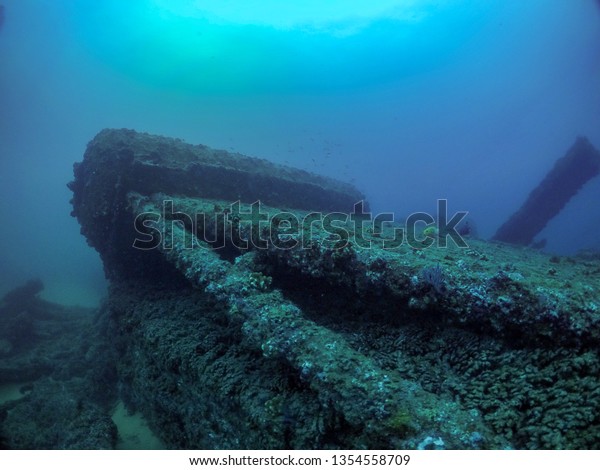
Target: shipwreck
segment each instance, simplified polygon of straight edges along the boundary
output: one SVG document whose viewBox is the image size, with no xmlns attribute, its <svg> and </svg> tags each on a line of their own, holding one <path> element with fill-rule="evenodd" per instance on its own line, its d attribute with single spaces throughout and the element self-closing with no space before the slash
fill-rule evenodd
<svg viewBox="0 0 600 470">
<path fill-rule="evenodd" d="M 526 247 L 469 238 L 467 246 L 422 243 L 441 234 L 433 233 L 412 243 L 389 244 L 399 228 L 393 223 L 357 224 L 356 204 L 361 203 L 363 220 L 369 208 L 364 195 L 349 184 L 262 160 L 129 130 L 103 130 L 89 143 L 82 162 L 75 164 L 72 206 L 83 235 L 100 255 L 110 284 L 109 297 L 101 308 L 73 330 L 71 367 L 40 364 L 3 337 L 5 366 L 0 372 L 2 381 L 30 381 L 30 393 L 0 406 L 0 434 L 4 447 L 114 448 L 118 436 L 109 415 L 117 400 L 143 415 L 167 448 L 243 449 L 381 449 L 598 448 L 600 441 L 600 260 L 550 256 Z M 36 445 L 26 440 L 16 417 L 26 414 L 57 386 L 79 401 L 69 414 L 96 432 L 81 439 L 82 428 L 65 424 L 65 436 L 47 435 L 41 413 L 27 425 L 40 428 Z M 5 298 L 1 320 L 14 325 L 25 308 L 33 330 L 73 317 L 41 304 L 31 289 L 20 294 L 28 308 Z M 497 238 L 515 238 L 507 227 Z"/>
</svg>

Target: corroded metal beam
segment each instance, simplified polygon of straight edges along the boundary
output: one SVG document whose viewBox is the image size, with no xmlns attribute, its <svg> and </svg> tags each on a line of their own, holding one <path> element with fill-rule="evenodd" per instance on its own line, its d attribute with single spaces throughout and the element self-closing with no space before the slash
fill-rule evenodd
<svg viewBox="0 0 600 470">
<path fill-rule="evenodd" d="M 559 213 L 573 196 L 590 180 L 597 176 L 600 172 L 600 153 L 585 137 L 580 137 L 568 151 L 565 156 L 559 159 L 551 170 L 535 189 L 531 192 L 525 202 L 497 231 L 493 238 L 495 240 L 520 245 L 529 245 L 537 234 L 545 227 L 547 223 Z"/>
</svg>

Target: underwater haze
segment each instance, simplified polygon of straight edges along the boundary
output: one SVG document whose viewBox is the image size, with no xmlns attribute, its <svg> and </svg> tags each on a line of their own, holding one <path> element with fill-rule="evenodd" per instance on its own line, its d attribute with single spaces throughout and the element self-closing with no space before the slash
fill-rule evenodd
<svg viewBox="0 0 600 470">
<path fill-rule="evenodd" d="M 415 211 L 435 211 L 436 199 L 447 198 L 450 213 L 468 210 L 481 238 L 490 238 L 580 135 L 600 147 L 600 4 L 594 0 L 390 0 L 211 2 L 191 0 L 86 1 L 4 0 L 0 24 L 0 194 L 1 198 L 0 295 L 35 276 L 45 283 L 44 297 L 61 303 L 94 306 L 105 295 L 106 285 L 99 257 L 80 234 L 78 222 L 69 215 L 71 194 L 66 185 L 73 177 L 73 163 L 81 160 L 87 144 L 102 128 L 126 128 L 173 137 L 262 158 L 351 182 L 365 193 L 374 212 L 393 211 L 400 219 Z M 545 251 L 568 255 L 582 249 L 600 249 L 600 177 L 588 182 L 538 237 L 547 240 Z"/>
</svg>

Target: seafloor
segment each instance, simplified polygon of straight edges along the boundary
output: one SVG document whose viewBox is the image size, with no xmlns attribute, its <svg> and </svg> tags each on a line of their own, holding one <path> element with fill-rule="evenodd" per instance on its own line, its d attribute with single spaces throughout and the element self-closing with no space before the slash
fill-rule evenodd
<svg viewBox="0 0 600 470">
<path fill-rule="evenodd" d="M 353 224 L 336 222 L 352 240 L 344 245 L 329 231 L 317 226 L 302 246 L 243 248 L 224 236 L 225 248 L 212 249 L 199 239 L 199 230 L 183 214 L 225 214 L 234 196 L 224 197 L 216 189 L 195 187 L 192 181 L 210 165 L 213 176 L 236 178 L 227 191 L 235 191 L 248 175 L 240 174 L 234 161 L 222 166 L 186 155 L 185 167 L 165 158 L 187 148 L 182 142 L 123 131 L 103 131 L 91 144 L 76 172 L 73 206 L 85 236 L 101 255 L 111 284 L 108 299 L 96 312 L 71 309 L 39 300 L 40 283 L 33 282 L 7 295 L 0 306 L 0 385 L 20 384 L 20 393 L 10 393 L 0 407 L 0 444 L 5 448 L 123 448 L 113 414 L 118 403 L 141 415 L 165 448 L 244 449 L 344 449 L 349 448 L 460 449 L 600 449 L 600 255 L 592 253 L 571 257 L 552 256 L 532 249 L 467 238 L 467 247 L 382 246 L 394 227 L 369 233 L 370 249 L 357 242 Z M 279 169 L 249 175 L 254 179 L 239 209 L 249 214 L 255 188 L 271 199 L 261 209 L 270 217 L 304 218 L 312 210 L 343 210 L 356 194 L 352 188 L 304 175 L 288 178 L 289 194 L 284 195 L 286 172 Z M 168 237 L 172 244 L 147 251 L 131 249 L 133 220 Z M 164 200 L 172 201 L 172 210 L 158 222 Z M 205 223 L 204 232 L 218 233 L 215 224 Z M 315 186 L 320 188 L 305 200 L 301 194 Z M 282 228 L 278 240 L 289 240 L 289 232 Z M 173 171 L 188 183 L 176 185 Z M 240 235 L 253 237 L 249 226 Z"/>
</svg>

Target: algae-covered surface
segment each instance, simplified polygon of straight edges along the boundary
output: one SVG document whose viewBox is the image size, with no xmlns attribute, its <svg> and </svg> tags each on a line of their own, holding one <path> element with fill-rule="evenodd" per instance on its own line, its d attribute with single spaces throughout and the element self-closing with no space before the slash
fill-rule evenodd
<svg viewBox="0 0 600 470">
<path fill-rule="evenodd" d="M 427 247 L 403 246 L 384 250 L 385 232 L 379 233 L 368 249 L 353 243 L 353 224 L 341 225 L 347 229 L 350 242 L 340 245 L 340 239 L 313 225 L 309 245 L 286 249 L 242 249 L 224 246 L 223 258 L 235 255 L 231 269 L 222 258 L 210 257 L 206 248 L 186 249 L 176 245 L 164 254 L 191 283 L 211 291 L 228 306 L 229 316 L 242 321 L 242 331 L 260 347 L 264 357 L 280 357 L 295 368 L 302 381 L 315 391 L 321 401 L 334 403 L 349 429 L 353 423 L 361 429 L 362 445 L 456 448 L 595 448 L 597 444 L 599 393 L 598 364 L 598 259 L 550 256 L 528 248 L 516 247 L 467 238 L 467 246 Z M 209 213 L 223 209 L 224 202 L 170 197 L 176 213 Z M 142 213 L 152 213 L 152 205 L 159 201 L 132 195 Z M 368 436 L 363 424 L 386 433 L 386 438 Z M 282 211 L 262 207 L 270 219 Z M 307 212 L 286 210 L 304 221 Z M 251 224 L 239 229 L 249 239 Z M 250 213 L 250 206 L 240 206 L 241 213 Z"/>
<path fill-rule="evenodd" d="M 73 210 L 89 243 L 100 253 L 110 285 L 109 296 L 98 311 L 63 307 L 40 299 L 41 283 L 35 280 L 5 296 L 0 305 L 0 386 L 5 398 L 0 405 L 0 445 L 5 448 L 344 449 L 598 449 L 600 445 L 600 258 L 597 252 L 562 258 L 531 249 L 468 237 L 449 238 L 433 224 L 410 233 L 407 227 L 364 211 L 349 213 L 341 209 L 359 192 L 307 173 L 294 185 L 292 170 L 261 163 L 255 173 L 250 160 L 126 130 L 99 133 L 75 171 Z M 196 183 L 203 170 L 219 172 L 227 184 L 208 187 Z M 251 198 L 257 177 L 268 202 Z M 238 182 L 252 180 L 238 199 Z M 180 187 L 172 175 L 184 177 Z M 303 190 L 312 195 L 301 202 Z"/>
</svg>

